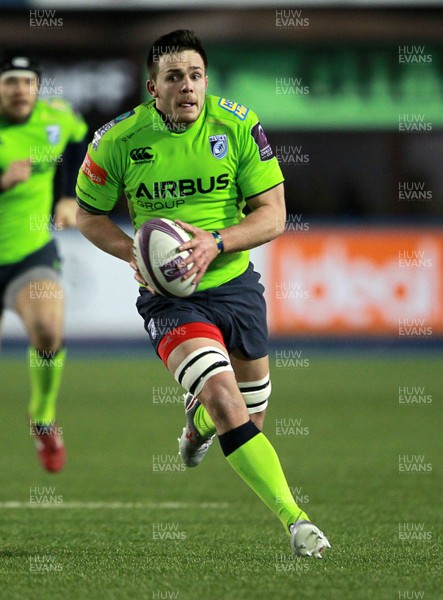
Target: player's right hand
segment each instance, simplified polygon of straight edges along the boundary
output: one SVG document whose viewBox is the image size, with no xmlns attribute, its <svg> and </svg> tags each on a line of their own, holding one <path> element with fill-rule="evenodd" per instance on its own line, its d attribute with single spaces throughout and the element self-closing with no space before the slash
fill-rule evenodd
<svg viewBox="0 0 443 600">
<path fill-rule="evenodd" d="M 188 257 L 184 259 L 184 265 L 190 265 L 189 269 L 181 279 L 186 280 L 195 275 L 192 283 L 197 287 L 209 265 L 218 254 L 218 248 L 212 233 L 177 219 L 174 221 L 186 231 L 191 234 L 192 239 L 186 242 L 180 244 L 178 248 L 180 252 L 186 250 L 190 250 L 193 252 Z"/>
<path fill-rule="evenodd" d="M 31 175 L 31 163 L 29 159 L 13 161 L 2 175 L 0 181 L 1 189 L 7 190 L 13 187 L 18 184 L 28 180 Z"/>
</svg>

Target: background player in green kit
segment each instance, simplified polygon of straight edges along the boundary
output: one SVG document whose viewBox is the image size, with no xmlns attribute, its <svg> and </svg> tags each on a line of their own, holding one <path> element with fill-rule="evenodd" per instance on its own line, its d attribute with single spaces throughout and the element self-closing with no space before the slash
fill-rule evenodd
<svg viewBox="0 0 443 600">
<path fill-rule="evenodd" d="M 155 294 L 142 286 L 137 305 L 156 351 L 176 380 L 188 391 L 185 401 L 187 423 L 179 442 L 180 455 L 188 466 L 199 465 L 216 433 L 223 452 L 231 466 L 283 523 L 296 554 L 320 557 L 330 543 L 296 503 L 290 491 L 275 450 L 261 431 L 270 390 L 265 303 L 259 277 L 249 262 L 249 249 L 270 241 L 279 234 L 278 224 L 285 220 L 285 205 L 281 171 L 256 115 L 241 104 L 222 98 L 207 95 L 207 58 L 199 41 L 191 31 L 179 30 L 161 37 L 155 42 L 148 56 L 148 90 L 153 98 L 107 124 L 96 132 L 79 174 L 77 188 L 79 207 L 77 219 L 80 231 L 99 248 L 132 264 L 132 239 L 107 218 L 121 192 L 125 193 L 135 229 L 148 219 L 161 216 L 175 220 L 194 237 L 180 248 L 192 248 L 192 267 L 185 277 L 195 276 L 196 292 L 187 299 L 170 299 Z M 246 217 L 243 210 L 246 204 L 250 210 Z M 137 271 L 136 280 L 145 284 Z"/>
<path fill-rule="evenodd" d="M 60 261 L 50 228 L 59 229 L 75 225 L 76 202 L 73 196 L 72 174 L 78 169 L 80 147 L 88 129 L 85 123 L 61 98 L 38 100 L 40 68 L 36 63 L 26 56 L 11 56 L 0 63 L 0 318 L 3 307 L 15 311 L 22 320 L 30 340 L 29 361 L 31 380 L 31 397 L 29 407 L 31 430 L 35 437 L 39 460 L 48 471 L 57 472 L 63 468 L 65 461 L 65 450 L 60 428 L 55 424 L 55 406 L 65 359 L 63 344 L 63 293 L 59 281 Z M 57 167 L 67 172 L 63 180 L 60 198 L 56 205 L 53 221 L 51 216 L 53 203 L 53 183 Z M 70 144 L 70 164 L 61 157 Z"/>
</svg>

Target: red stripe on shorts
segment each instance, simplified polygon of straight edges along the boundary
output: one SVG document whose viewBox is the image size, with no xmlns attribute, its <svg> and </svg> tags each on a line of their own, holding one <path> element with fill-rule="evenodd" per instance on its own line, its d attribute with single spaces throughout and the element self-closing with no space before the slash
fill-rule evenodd
<svg viewBox="0 0 443 600">
<path fill-rule="evenodd" d="M 215 325 L 202 322 L 190 322 L 173 329 L 163 337 L 158 346 L 158 353 L 165 365 L 167 365 L 167 361 L 171 352 L 179 345 L 186 340 L 197 338 L 207 338 L 215 340 L 224 346 L 225 344 L 221 331 Z"/>
</svg>

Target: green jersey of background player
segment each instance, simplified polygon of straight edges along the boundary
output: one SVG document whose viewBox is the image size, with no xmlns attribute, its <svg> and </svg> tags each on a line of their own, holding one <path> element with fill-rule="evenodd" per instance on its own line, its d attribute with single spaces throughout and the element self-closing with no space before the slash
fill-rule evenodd
<svg viewBox="0 0 443 600">
<path fill-rule="evenodd" d="M 75 225 L 75 203 L 72 186 L 72 174 L 79 163 L 79 144 L 86 134 L 87 126 L 81 117 L 61 98 L 38 100 L 40 67 L 27 56 L 12 56 L 0 62 L 0 317 L 4 307 L 16 312 L 25 326 L 30 340 L 29 363 L 31 378 L 31 396 L 29 408 L 31 431 L 35 436 L 39 459 L 47 470 L 54 472 L 62 469 L 65 459 L 65 451 L 59 428 L 54 425 L 56 401 L 66 352 L 62 346 L 63 293 L 59 283 L 60 260 L 51 234 L 52 230 Z M 66 171 L 62 182 L 53 220 L 52 211 L 54 196 L 53 184 L 57 169 Z M 70 147 L 70 160 L 63 155 Z"/>
<path fill-rule="evenodd" d="M 275 450 L 261 430 L 270 391 L 269 366 L 266 345 L 246 321 L 252 309 L 260 312 L 259 329 L 266 330 L 264 303 L 256 300 L 263 292 L 250 275 L 248 250 L 276 238 L 285 219 L 285 211 L 282 174 L 256 115 L 243 105 L 223 98 L 207 96 L 207 58 L 204 50 L 192 31 L 179 30 L 158 38 L 151 49 L 148 57 L 148 90 L 154 99 L 115 119 L 96 132 L 79 174 L 77 190 L 79 200 L 78 225 L 85 236 L 101 249 L 132 264 L 132 240 L 107 217 L 121 191 L 126 194 L 132 219 L 136 227 L 151 217 L 173 217 L 193 238 L 180 246 L 179 250 L 192 249 L 192 255 L 184 261 L 192 266 L 183 278 L 195 276 L 196 294 L 177 300 L 154 295 L 142 290 L 138 305 L 148 332 L 159 318 L 177 317 L 181 326 L 150 337 L 154 344 L 161 338 L 157 351 L 168 369 L 189 393 L 185 399 L 187 423 L 179 443 L 180 454 L 187 466 L 196 466 L 204 456 L 216 432 L 223 452 L 232 467 L 284 524 L 295 554 L 320 557 L 329 543 L 324 535 L 309 519 L 293 498 Z M 221 314 L 232 320 L 232 329 L 226 329 Z M 242 214 L 246 202 L 251 212 Z M 144 284 L 140 275 L 136 270 L 136 279 Z"/>
<path fill-rule="evenodd" d="M 82 118 L 73 112 L 69 105 L 61 98 L 51 98 L 37 101 L 28 120 L 22 123 L 15 123 L 0 113 L 0 133 L 1 137 L 0 152 L 1 191 L 0 212 L 0 265 L 16 263 L 46 245 L 51 239 L 50 221 L 53 203 L 53 183 L 56 169 L 62 162 L 62 156 L 67 144 L 81 142 L 85 136 L 87 128 Z M 15 168 L 22 167 L 24 172 L 29 175 L 26 179 L 12 173 Z"/>
</svg>

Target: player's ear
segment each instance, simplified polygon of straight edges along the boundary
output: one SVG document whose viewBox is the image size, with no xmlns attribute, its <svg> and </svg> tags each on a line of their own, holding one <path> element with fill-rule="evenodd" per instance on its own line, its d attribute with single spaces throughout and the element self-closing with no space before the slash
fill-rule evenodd
<svg viewBox="0 0 443 600">
<path fill-rule="evenodd" d="M 146 86 L 147 90 L 151 96 L 155 98 L 157 97 L 157 93 L 156 88 L 155 81 L 151 79 L 149 79 L 148 81 L 147 79 Z"/>
<path fill-rule="evenodd" d="M 208 84 L 208 77 L 209 76 L 205 75 L 205 90 L 207 90 Z"/>
</svg>

